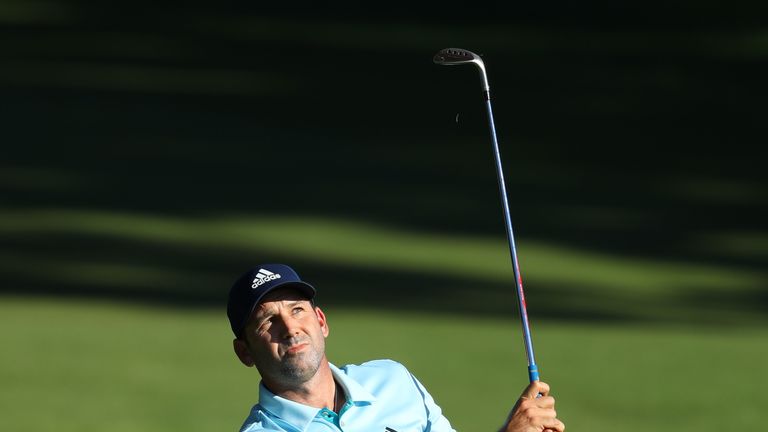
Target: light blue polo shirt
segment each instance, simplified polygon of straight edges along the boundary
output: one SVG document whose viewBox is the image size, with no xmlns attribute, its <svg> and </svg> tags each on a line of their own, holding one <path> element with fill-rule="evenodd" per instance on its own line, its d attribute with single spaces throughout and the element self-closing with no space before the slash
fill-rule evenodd
<svg viewBox="0 0 768 432">
<path fill-rule="evenodd" d="M 334 431 L 357 432 L 455 432 L 423 385 L 401 364 L 391 360 L 376 360 L 358 365 L 349 365 L 339 368 L 330 364 L 333 376 L 344 390 L 347 401 L 338 415 L 327 409 L 319 409 L 285 399 L 273 394 L 261 383 L 259 392 L 259 404 L 254 405 L 240 432 L 271 431 L 308 432 L 330 432 Z"/>
</svg>

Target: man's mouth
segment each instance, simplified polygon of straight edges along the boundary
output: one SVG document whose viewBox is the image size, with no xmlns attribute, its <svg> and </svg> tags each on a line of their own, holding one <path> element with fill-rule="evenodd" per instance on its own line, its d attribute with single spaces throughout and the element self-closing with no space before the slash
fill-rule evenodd
<svg viewBox="0 0 768 432">
<path fill-rule="evenodd" d="M 296 344 L 292 345 L 285 350 L 285 354 L 287 355 L 291 355 L 296 354 L 304 350 L 308 345 L 308 343 L 304 342 L 303 342 Z"/>
</svg>

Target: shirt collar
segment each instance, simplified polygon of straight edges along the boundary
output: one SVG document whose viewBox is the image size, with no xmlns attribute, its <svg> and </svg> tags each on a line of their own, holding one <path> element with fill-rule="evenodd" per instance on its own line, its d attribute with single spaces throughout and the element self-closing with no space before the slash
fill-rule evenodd
<svg viewBox="0 0 768 432">
<path fill-rule="evenodd" d="M 270 414 L 298 427 L 304 431 L 321 410 L 320 408 L 315 408 L 283 398 L 274 394 L 261 383 L 259 384 L 259 405 Z M 376 397 L 366 390 L 358 383 L 346 375 L 346 373 L 329 362 L 332 375 L 345 391 L 347 401 L 357 406 L 365 405 L 369 405 L 375 401 Z"/>
<path fill-rule="evenodd" d="M 367 405 L 375 401 L 376 397 L 351 378 L 343 371 L 334 365 L 329 363 L 330 368 L 335 379 L 341 385 L 345 392 L 348 402 L 351 402 L 356 405 Z"/>
<path fill-rule="evenodd" d="M 272 416 L 280 418 L 288 423 L 298 427 L 302 430 L 305 430 L 309 424 L 316 416 L 320 409 L 301 404 L 281 397 L 274 394 L 261 383 L 259 384 L 259 405 Z"/>
</svg>

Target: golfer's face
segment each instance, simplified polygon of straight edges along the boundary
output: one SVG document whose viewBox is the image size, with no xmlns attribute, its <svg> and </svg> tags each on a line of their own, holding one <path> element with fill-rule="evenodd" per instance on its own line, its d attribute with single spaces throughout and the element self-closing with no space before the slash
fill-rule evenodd
<svg viewBox="0 0 768 432">
<path fill-rule="evenodd" d="M 323 312 L 318 308 L 314 308 L 308 300 L 291 288 L 277 290 L 267 295 L 255 309 L 247 326 L 244 335 L 256 366 L 263 377 L 269 381 L 275 380 L 294 383 L 304 382 L 315 375 L 324 357 L 325 338 L 328 334 L 328 329 Z"/>
</svg>

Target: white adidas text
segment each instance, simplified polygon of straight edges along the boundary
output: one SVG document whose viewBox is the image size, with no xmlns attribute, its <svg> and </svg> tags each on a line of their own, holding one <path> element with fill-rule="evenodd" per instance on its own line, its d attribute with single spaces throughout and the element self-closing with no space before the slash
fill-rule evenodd
<svg viewBox="0 0 768 432">
<path fill-rule="evenodd" d="M 267 282 L 277 279 L 281 278 L 281 274 L 276 274 L 263 269 L 260 269 L 253 281 L 252 286 L 252 290 L 262 285 Z"/>
</svg>

